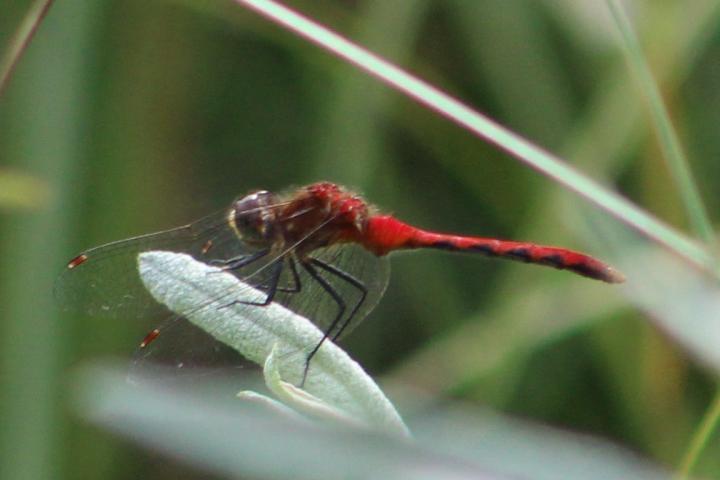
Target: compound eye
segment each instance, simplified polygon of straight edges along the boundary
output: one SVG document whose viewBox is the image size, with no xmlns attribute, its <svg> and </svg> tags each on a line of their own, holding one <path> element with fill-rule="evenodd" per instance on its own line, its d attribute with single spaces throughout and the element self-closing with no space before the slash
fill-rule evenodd
<svg viewBox="0 0 720 480">
<path fill-rule="evenodd" d="M 269 226 L 274 214 L 272 207 L 274 200 L 274 195 L 267 191 L 258 191 L 247 195 L 234 203 L 232 211 L 232 221 L 234 228 L 239 235 L 247 240 L 261 240 L 267 238 L 270 230 Z"/>
</svg>

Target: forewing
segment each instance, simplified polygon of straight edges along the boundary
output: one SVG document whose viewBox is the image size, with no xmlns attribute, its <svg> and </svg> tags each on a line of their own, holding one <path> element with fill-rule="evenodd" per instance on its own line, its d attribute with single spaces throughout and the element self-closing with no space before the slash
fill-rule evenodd
<svg viewBox="0 0 720 480">
<path fill-rule="evenodd" d="M 55 295 L 62 308 L 110 318 L 132 318 L 152 316 L 169 312 L 151 297 L 143 285 L 138 274 L 137 257 L 140 252 L 152 250 L 163 250 L 187 253 L 204 262 L 228 259 L 246 254 L 248 250 L 228 225 L 226 212 L 219 212 L 191 224 L 174 229 L 111 243 L 85 251 L 63 271 L 56 281 Z"/>
</svg>

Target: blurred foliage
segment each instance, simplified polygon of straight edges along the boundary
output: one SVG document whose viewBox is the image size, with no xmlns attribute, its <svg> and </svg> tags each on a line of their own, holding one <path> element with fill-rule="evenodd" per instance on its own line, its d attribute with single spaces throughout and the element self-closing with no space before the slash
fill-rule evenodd
<svg viewBox="0 0 720 480">
<path fill-rule="evenodd" d="M 49 189 L 47 183 L 35 177 L 16 171 L 0 171 L 0 209 L 8 212 L 16 209 L 21 210 L 26 209 L 35 210 L 46 207 L 49 201 Z"/>
<path fill-rule="evenodd" d="M 1 175 L 0 359 L 0 478 L 194 478 L 187 469 L 81 423 L 66 408 L 68 379 L 73 367 L 111 354 L 126 358 L 151 325 L 105 321 L 57 313 L 51 294 L 54 277 L 78 249 L 184 223 L 227 204 L 234 196 L 257 187 L 279 190 L 321 179 L 349 185 L 386 210 L 426 228 L 565 245 L 614 260 L 605 238 L 590 235 L 588 209 L 577 209 L 576 197 L 425 109 L 232 3 L 195 0 L 82 2 L 73 0 L 55 3 L 0 101 L 0 175 L 10 170 L 36 180 L 12 182 L 13 194 L 37 210 L 8 210 L 3 199 L 11 189 Z M 551 270 L 426 252 L 393 256 L 393 279 L 383 302 L 345 344 L 368 371 L 431 393 L 461 399 L 618 442 L 665 466 L 676 467 L 714 392 L 717 380 L 624 300 L 619 290 Z M 641 92 L 626 65 L 606 4 L 592 0 L 408 1 L 292 0 L 287 3 L 423 77 L 621 191 L 643 207 L 681 229 L 688 227 L 674 184 L 663 161 Z M 716 1 L 633 1 L 626 3 L 714 223 L 720 196 L 718 55 L 720 51 L 720 7 Z M 0 0 L 0 49 L 5 47 L 31 2 Z M 695 470 L 708 478 L 720 478 L 720 446 L 712 441 Z"/>
</svg>

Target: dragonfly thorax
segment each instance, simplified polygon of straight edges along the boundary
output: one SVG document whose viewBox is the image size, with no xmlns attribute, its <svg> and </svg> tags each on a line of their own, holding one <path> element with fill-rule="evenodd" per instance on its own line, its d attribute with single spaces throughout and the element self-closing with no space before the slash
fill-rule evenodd
<svg viewBox="0 0 720 480">
<path fill-rule="evenodd" d="M 368 207 L 360 197 L 335 185 L 323 182 L 307 186 L 296 192 L 278 215 L 278 221 L 285 246 L 294 248 L 299 256 L 302 257 L 313 250 L 337 243 L 357 242 L 362 235 L 369 214 Z"/>
</svg>

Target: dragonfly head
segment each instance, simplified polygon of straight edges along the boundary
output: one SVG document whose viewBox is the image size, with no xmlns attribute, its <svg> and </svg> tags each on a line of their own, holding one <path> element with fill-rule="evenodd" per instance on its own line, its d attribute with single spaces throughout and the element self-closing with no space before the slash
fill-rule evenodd
<svg viewBox="0 0 720 480">
<path fill-rule="evenodd" d="M 273 227 L 275 223 L 277 198 L 273 193 L 260 189 L 236 200 L 231 207 L 228 217 L 228 222 L 235 233 L 246 242 L 261 244 L 266 244 L 274 239 L 275 235 Z"/>
</svg>

